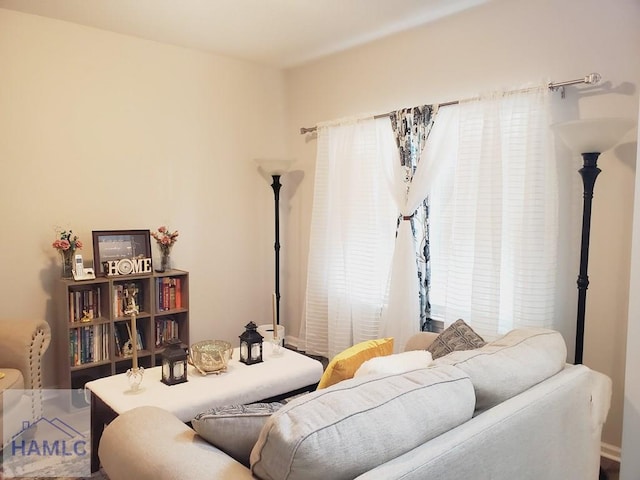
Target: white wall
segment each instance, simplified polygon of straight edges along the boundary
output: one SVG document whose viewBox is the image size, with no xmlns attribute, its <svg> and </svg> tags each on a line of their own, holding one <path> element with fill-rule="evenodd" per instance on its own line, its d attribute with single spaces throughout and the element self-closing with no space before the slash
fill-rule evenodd
<svg viewBox="0 0 640 480">
<path fill-rule="evenodd" d="M 636 480 L 640 471 L 640 458 L 637 454 L 637 446 L 640 441 L 640 371 L 637 367 L 640 363 L 640 351 L 637 347 L 640 340 L 640 296 L 631 294 L 629 301 L 629 311 L 627 329 L 626 369 L 625 380 L 623 425 L 622 438 L 622 458 L 620 476 L 620 480 Z M 636 195 L 634 204 L 631 264 L 630 291 L 636 292 L 640 291 L 640 195 Z M 640 171 L 636 170 L 636 192 L 640 192 Z M 638 136 L 638 144 L 640 144 L 640 130 Z M 636 157 L 640 159 L 640 148 Z"/>
<path fill-rule="evenodd" d="M 52 247 L 55 225 L 73 229 L 85 243 L 84 259 L 92 259 L 91 230 L 130 229 L 154 229 L 164 224 L 181 232 L 172 254 L 174 267 L 190 271 L 191 341 L 220 337 L 235 344 L 247 321 L 270 322 L 270 297 L 272 273 L 272 190 L 256 170 L 253 158 L 284 155 L 284 113 L 283 74 L 279 70 L 36 16 L 0 9 L 0 218 L 4 244 L 0 252 L 3 298 L 0 316 L 14 319 L 37 317 L 55 323 L 52 289 L 60 274 L 60 261 Z M 45 385 L 55 385 L 56 379 L 45 370 Z"/>
<path fill-rule="evenodd" d="M 283 251 L 288 267 L 283 300 L 288 331 L 295 334 L 299 329 L 303 308 L 316 141 L 298 133 L 299 127 L 313 126 L 318 122 L 366 112 L 382 113 L 408 106 L 466 98 L 488 90 L 517 87 L 525 83 L 579 78 L 593 71 L 600 72 L 605 82 L 600 88 L 580 95 L 569 92 L 565 110 L 577 109 L 579 117 L 614 116 L 637 117 L 640 64 L 636 61 L 640 39 L 640 4 L 634 0 L 618 0 L 607 2 L 600 0 L 495 0 L 474 9 L 423 27 L 286 71 L 286 89 L 289 118 L 288 137 L 292 154 L 299 160 L 296 178 L 284 179 L 283 195 L 290 181 L 295 191 L 286 202 L 291 211 L 285 226 L 287 238 Z M 590 273 L 591 283 L 588 292 L 585 349 L 585 364 L 611 376 L 614 382 L 614 396 L 609 418 L 604 430 L 603 441 L 613 446 L 614 456 L 621 442 L 622 408 L 632 209 L 635 167 L 635 145 L 627 145 L 602 155 L 599 162 L 603 170 L 597 181 L 592 222 Z M 571 281 L 567 298 L 569 322 L 574 322 L 576 297 L 575 280 Z M 576 177 L 581 160 L 575 158 Z M 571 349 L 574 338 L 566 338 Z"/>
</svg>

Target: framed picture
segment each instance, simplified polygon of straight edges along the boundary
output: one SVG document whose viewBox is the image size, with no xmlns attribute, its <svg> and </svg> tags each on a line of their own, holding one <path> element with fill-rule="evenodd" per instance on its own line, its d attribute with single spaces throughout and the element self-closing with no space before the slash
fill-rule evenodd
<svg viewBox="0 0 640 480">
<path fill-rule="evenodd" d="M 113 231 L 92 231 L 93 242 L 94 262 L 94 268 L 96 275 L 105 276 L 104 266 L 104 262 L 114 260 L 144 258 L 151 258 L 150 230 L 115 230 Z"/>
</svg>

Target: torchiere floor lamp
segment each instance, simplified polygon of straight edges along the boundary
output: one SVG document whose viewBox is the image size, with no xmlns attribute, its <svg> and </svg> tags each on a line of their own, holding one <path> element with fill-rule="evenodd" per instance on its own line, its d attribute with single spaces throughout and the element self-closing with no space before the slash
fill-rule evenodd
<svg viewBox="0 0 640 480">
<path fill-rule="evenodd" d="M 280 235 L 279 197 L 279 193 L 282 185 L 280 181 L 281 176 L 288 172 L 295 160 L 280 160 L 258 159 L 256 161 L 262 171 L 271 176 L 272 180 L 271 186 L 274 192 L 275 234 L 274 250 L 275 252 L 275 280 L 276 324 L 280 325 Z M 274 331 L 274 336 L 278 333 Z"/>
<path fill-rule="evenodd" d="M 576 328 L 575 364 L 582 364 L 583 356 L 586 297 L 589 282 L 587 270 L 588 266 L 592 200 L 594 187 L 597 176 L 601 171 L 596 164 L 600 154 L 614 147 L 635 124 L 632 119 L 622 118 L 603 118 L 595 119 L 579 120 L 556 124 L 551 127 L 558 134 L 573 152 L 581 155 L 583 159 L 583 166 L 579 171 L 582 178 L 584 191 L 581 244 L 579 275 L 577 280 L 578 294 L 577 322 Z"/>
</svg>

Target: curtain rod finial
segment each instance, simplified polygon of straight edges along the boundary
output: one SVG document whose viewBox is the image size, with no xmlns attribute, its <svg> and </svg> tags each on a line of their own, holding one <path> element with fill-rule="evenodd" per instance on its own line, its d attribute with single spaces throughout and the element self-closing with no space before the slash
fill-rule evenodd
<svg viewBox="0 0 640 480">
<path fill-rule="evenodd" d="M 588 75 L 584 77 L 584 83 L 591 84 L 596 84 L 600 82 L 601 80 L 601 75 L 595 72 Z"/>
</svg>

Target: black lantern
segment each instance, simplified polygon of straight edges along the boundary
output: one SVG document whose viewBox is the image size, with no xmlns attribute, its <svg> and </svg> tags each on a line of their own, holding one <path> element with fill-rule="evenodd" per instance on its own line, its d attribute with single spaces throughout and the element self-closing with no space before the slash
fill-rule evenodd
<svg viewBox="0 0 640 480">
<path fill-rule="evenodd" d="M 239 336 L 240 340 L 240 361 L 248 365 L 262 362 L 263 342 L 263 336 L 257 332 L 257 325 L 252 321 L 245 326 L 245 331 Z"/>
<path fill-rule="evenodd" d="M 167 341 L 166 347 L 161 354 L 162 364 L 162 382 L 168 385 L 173 385 L 186 382 L 187 380 L 187 353 L 181 346 L 181 341 L 178 339 L 171 339 Z"/>
</svg>

